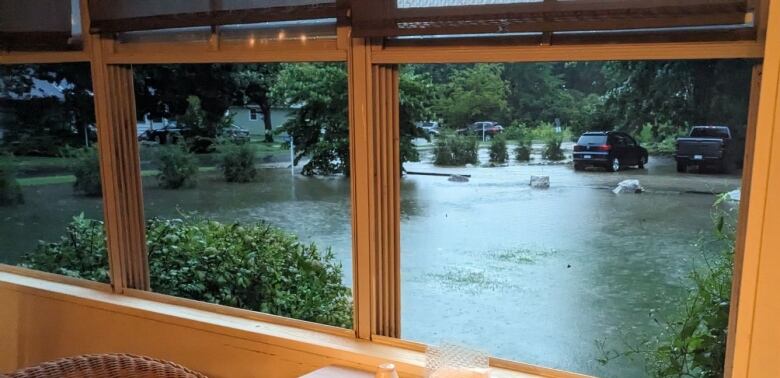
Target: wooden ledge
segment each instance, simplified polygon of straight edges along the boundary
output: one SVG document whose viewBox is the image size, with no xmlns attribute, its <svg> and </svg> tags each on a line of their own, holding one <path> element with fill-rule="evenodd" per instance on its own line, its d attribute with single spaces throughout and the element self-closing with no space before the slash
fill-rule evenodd
<svg viewBox="0 0 780 378">
<path fill-rule="evenodd" d="M 0 271 L 0 288 L 35 296 L 159 322 L 262 343 L 297 351 L 317 354 L 331 359 L 336 364 L 371 371 L 381 363 L 394 362 L 403 377 L 422 377 L 424 373 L 425 355 L 421 352 L 390 345 L 293 327 L 254 320 L 124 295 L 116 294 L 90 287 L 51 281 L 10 272 Z M 520 378 L 543 377 L 567 377 L 578 376 L 568 373 L 551 371 L 542 375 L 526 373 L 502 368 L 494 368 L 495 376 L 501 378 L 515 377 Z"/>
</svg>

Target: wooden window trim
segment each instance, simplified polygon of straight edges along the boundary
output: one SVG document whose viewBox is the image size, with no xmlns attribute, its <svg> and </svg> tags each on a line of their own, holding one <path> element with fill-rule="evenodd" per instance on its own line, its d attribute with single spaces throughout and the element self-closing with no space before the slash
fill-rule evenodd
<svg viewBox="0 0 780 378">
<path fill-rule="evenodd" d="M 340 27 L 336 41 L 308 44 L 280 43 L 267 48 L 243 49 L 239 46 L 214 49 L 203 58 L 202 46 L 188 46 L 185 54 L 174 60 L 152 50 L 160 45 L 119 46 L 110 38 L 94 39 L 88 34 L 84 35 L 85 51 L 23 53 L 19 52 L 0 52 L 0 64 L 89 62 L 94 66 L 152 63 L 162 63 L 347 61 L 349 69 L 350 111 L 350 144 L 352 165 L 353 247 L 355 318 L 354 334 L 357 338 L 374 340 L 377 345 L 387 341 L 387 337 L 375 333 L 379 311 L 387 310 L 387 304 L 374 306 L 377 272 L 372 264 L 378 256 L 376 225 L 378 221 L 378 184 L 369 179 L 382 167 L 375 166 L 376 153 L 372 148 L 376 121 L 372 101 L 374 80 L 371 74 L 374 65 L 390 65 L 408 63 L 517 62 L 577 60 L 698 59 L 740 58 L 766 58 L 774 64 L 778 61 L 777 46 L 766 57 L 761 29 L 767 25 L 770 14 L 768 0 L 756 0 L 756 20 L 759 32 L 756 41 L 622 44 L 600 44 L 584 46 L 492 46 L 488 45 L 468 46 L 457 41 L 448 45 L 432 46 L 399 45 L 394 42 L 372 41 L 349 37 L 349 27 Z M 740 225 L 740 231 L 746 235 L 740 243 L 740 250 L 760 251 L 762 227 L 768 227 L 763 209 L 767 202 L 769 174 L 766 170 L 772 148 L 768 135 L 768 126 L 761 126 L 756 131 L 755 159 L 750 171 L 751 178 L 750 201 L 742 206 L 750 209 L 745 223 Z M 752 330 L 756 308 L 759 268 L 757 255 L 746 255 L 740 282 L 736 282 L 740 293 L 735 340 L 729 350 L 732 376 L 745 376 L 752 350 Z M 189 307 L 205 306 L 206 311 L 217 313 L 223 310 L 211 306 L 134 290 L 128 286 L 128 265 L 113 263 L 114 291 L 163 303 L 169 301 Z M 109 286 L 1 265 L 0 271 L 104 291 Z M 111 246 L 112 261 L 125 261 L 128 253 Z M 120 171 L 106 167 L 103 180 L 116 180 Z M 283 319 L 293 327 L 306 329 L 308 325 L 293 319 Z M 419 345 L 395 339 L 402 348 L 419 349 Z M 777 89 L 768 84 L 761 92 L 777 97 Z M 115 205 L 128 200 L 117 200 L 110 196 L 104 200 Z M 94 80 L 99 84 L 107 81 L 100 73 Z M 524 370 L 523 364 L 506 362 L 519 370 Z M 86 0 L 82 0 L 82 19 L 87 9 Z M 117 231 L 107 230 L 109 236 L 117 237 Z M 105 104 L 96 107 L 96 111 L 108 108 Z M 777 67 L 773 67 L 773 78 L 777 79 Z M 238 309 L 237 316 L 250 315 Z M 769 115 L 758 115 L 759 123 Z M 273 324 L 272 316 L 262 320 Z M 775 1 L 772 9 L 780 9 Z M 779 16 L 773 16 L 775 25 Z M 501 366 L 502 360 L 494 359 Z M 131 156 L 125 151 L 122 156 Z"/>
</svg>

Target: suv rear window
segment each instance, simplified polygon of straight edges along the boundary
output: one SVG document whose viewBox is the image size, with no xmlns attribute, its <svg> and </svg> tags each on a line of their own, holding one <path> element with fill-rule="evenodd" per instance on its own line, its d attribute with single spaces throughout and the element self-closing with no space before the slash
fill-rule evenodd
<svg viewBox="0 0 780 378">
<path fill-rule="evenodd" d="M 727 139 L 730 138 L 729 134 L 726 128 L 715 128 L 704 127 L 700 128 L 694 128 L 691 132 L 690 137 L 706 138 L 723 138 Z"/>
<path fill-rule="evenodd" d="M 579 138 L 578 143 L 580 145 L 602 145 L 606 144 L 607 140 L 607 135 L 583 135 Z"/>
</svg>

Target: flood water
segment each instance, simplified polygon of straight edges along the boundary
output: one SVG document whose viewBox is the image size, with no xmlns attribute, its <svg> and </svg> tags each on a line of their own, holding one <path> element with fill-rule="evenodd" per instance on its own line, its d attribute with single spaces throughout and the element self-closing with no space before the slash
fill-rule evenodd
<svg viewBox="0 0 780 378">
<path fill-rule="evenodd" d="M 504 358 L 606 377 L 644 377 L 641 361 L 617 361 L 603 367 L 594 361 L 600 355 L 595 340 L 605 340 L 608 349 L 642 341 L 642 337 L 660 330 L 648 315 L 654 309 L 663 314 L 671 311 L 690 285 L 687 274 L 703 258 L 698 242 L 708 239 L 712 228 L 711 209 L 716 196 L 700 192 L 725 192 L 739 187 L 739 175 L 677 174 L 670 160 L 654 159 L 647 170 L 629 170 L 614 174 L 603 172 L 574 172 L 570 166 L 540 166 L 518 165 L 496 168 L 438 168 L 422 162 L 404 165 L 410 171 L 472 174 L 470 183 L 454 183 L 443 177 L 406 175 L 402 180 L 401 257 L 403 338 L 430 343 L 445 341 L 465 343 Z M 216 173 L 202 174 L 197 188 L 173 191 L 158 189 L 153 178 L 144 179 L 145 216 L 173 217 L 193 210 L 214 220 L 247 222 L 268 221 L 323 247 L 331 247 L 344 267 L 344 284 L 352 285 L 349 180 L 343 177 L 323 178 L 292 177 L 288 169 L 263 169 L 256 184 L 225 184 Z M 71 217 L 83 211 L 90 217 L 102 218 L 101 200 L 75 196 L 67 184 L 25 187 L 26 205 L 0 209 L 0 262 L 16 263 L 21 253 L 34 247 L 37 240 L 57 240 Z M 649 191 L 642 194 L 615 195 L 607 189 L 626 178 L 638 178 Z M 550 175 L 552 184 L 549 190 L 531 190 L 527 184 L 532 174 Z"/>
</svg>

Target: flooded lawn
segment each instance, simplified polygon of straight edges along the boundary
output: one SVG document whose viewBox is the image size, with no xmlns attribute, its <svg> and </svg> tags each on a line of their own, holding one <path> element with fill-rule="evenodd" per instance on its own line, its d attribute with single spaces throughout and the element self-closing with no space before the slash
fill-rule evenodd
<svg viewBox="0 0 780 378">
<path fill-rule="evenodd" d="M 406 170 L 471 174 L 470 183 L 451 183 L 445 177 L 405 176 L 402 182 L 402 332 L 405 339 L 428 342 L 455 341 L 483 348 L 500 357 L 596 375 L 614 377 L 644 376 L 641 362 L 619 361 L 602 368 L 594 360 L 600 356 L 594 340 L 606 340 L 607 348 L 621 347 L 624 342 L 636 343 L 659 330 L 648 314 L 652 310 L 668 314 L 689 285 L 687 274 L 703 257 L 696 243 L 709 237 L 712 226 L 711 209 L 715 196 L 701 192 L 726 192 L 739 186 L 739 175 L 677 174 L 670 159 L 654 159 L 647 170 L 629 170 L 614 174 L 603 172 L 574 172 L 570 166 L 513 166 L 497 168 L 436 168 L 424 163 L 405 164 Z M 174 191 L 158 189 L 153 178 L 144 178 L 145 216 L 173 217 L 194 210 L 214 220 L 247 222 L 268 221 L 333 251 L 344 266 L 344 283 L 352 285 L 349 181 L 345 177 L 323 178 L 292 177 L 287 169 L 263 169 L 256 184 L 225 184 L 216 172 L 201 174 L 197 188 Z M 15 263 L 22 252 L 33 248 L 36 240 L 56 240 L 72 216 L 84 211 L 88 217 L 102 218 L 101 200 L 74 196 L 69 184 L 24 187 L 27 204 L 14 208 L 0 208 L 0 240 L 4 250 L 0 261 Z M 616 195 L 607 189 L 627 178 L 638 178 L 649 192 L 637 195 Z M 548 190 L 531 190 L 527 185 L 531 174 L 549 175 L 553 186 Z"/>
</svg>

